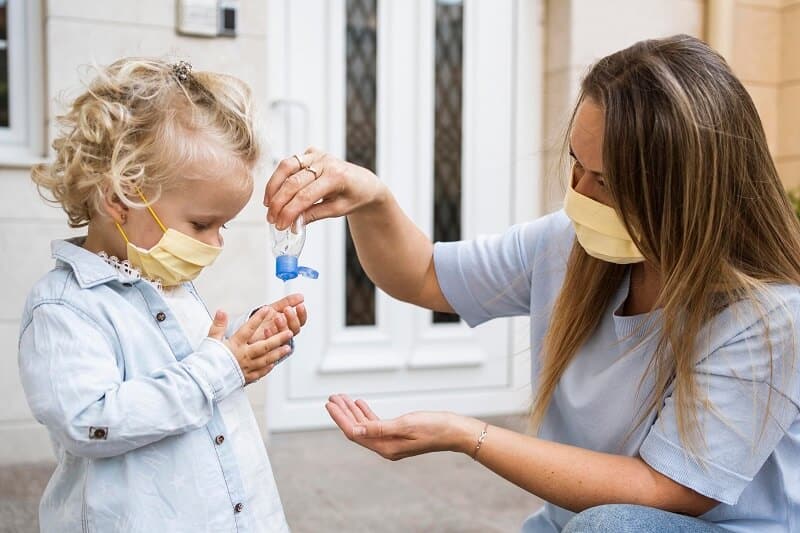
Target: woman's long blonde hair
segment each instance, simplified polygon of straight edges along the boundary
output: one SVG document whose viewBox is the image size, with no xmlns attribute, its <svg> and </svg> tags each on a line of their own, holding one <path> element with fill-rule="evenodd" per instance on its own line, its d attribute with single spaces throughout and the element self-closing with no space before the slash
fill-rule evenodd
<svg viewBox="0 0 800 533">
<path fill-rule="evenodd" d="M 61 130 L 52 143 L 55 153 L 54 162 L 35 166 L 32 170 L 32 179 L 46 201 L 60 204 L 67 215 L 70 227 L 86 226 L 94 214 L 103 213 L 102 204 L 104 196 L 111 192 L 131 206 L 138 205 L 137 189 L 149 191 L 150 201 L 156 201 L 163 187 L 169 187 L 185 166 L 200 157 L 220 153 L 230 156 L 251 171 L 260 158 L 260 147 L 252 104 L 251 90 L 244 82 L 231 76 L 212 72 L 192 71 L 188 65 L 173 64 L 161 58 L 121 58 L 105 68 L 96 68 L 96 75 L 83 94 L 78 96 L 58 120 Z"/>
<path fill-rule="evenodd" d="M 759 116 L 750 97 L 722 57 L 700 40 L 683 34 L 673 37 L 640 42 L 598 61 L 583 80 L 579 100 L 590 99 L 605 111 L 603 167 L 607 187 L 617 211 L 648 262 L 660 272 L 663 284 L 654 307 L 662 309 L 662 322 L 649 370 L 654 386 L 645 405 L 645 415 L 659 411 L 672 384 L 678 428 L 682 440 L 693 450 L 701 438 L 696 407 L 705 400 L 693 377 L 699 335 L 704 325 L 733 302 L 751 297 L 770 283 L 800 284 L 800 228 L 773 163 Z M 544 342 L 542 366 L 531 414 L 532 426 L 539 428 L 561 376 L 584 342 L 592 335 L 624 276 L 625 267 L 591 258 L 576 242 L 572 249 L 563 283 Z"/>
</svg>

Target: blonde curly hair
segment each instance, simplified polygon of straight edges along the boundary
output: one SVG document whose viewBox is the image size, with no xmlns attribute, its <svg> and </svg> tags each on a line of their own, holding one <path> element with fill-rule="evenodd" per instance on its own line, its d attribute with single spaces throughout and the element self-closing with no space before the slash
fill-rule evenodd
<svg viewBox="0 0 800 533">
<path fill-rule="evenodd" d="M 142 206 L 135 201 L 137 189 L 149 191 L 151 201 L 155 201 L 183 167 L 201 155 L 207 157 L 217 153 L 229 154 L 251 171 L 260 158 L 260 144 L 254 124 L 251 91 L 245 83 L 231 76 L 208 72 L 188 72 L 184 65 L 153 58 L 123 58 L 105 68 L 97 68 L 97 76 L 58 119 L 61 129 L 54 141 L 55 161 L 32 168 L 32 177 L 45 201 L 59 204 L 67 214 L 70 228 L 88 225 L 93 215 L 103 213 L 101 206 L 106 195 L 113 193 L 129 206 Z"/>
</svg>

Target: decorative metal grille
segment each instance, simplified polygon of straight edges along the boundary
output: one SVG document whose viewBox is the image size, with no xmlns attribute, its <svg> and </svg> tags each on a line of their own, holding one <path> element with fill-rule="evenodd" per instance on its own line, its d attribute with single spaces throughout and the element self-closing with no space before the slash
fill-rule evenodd
<svg viewBox="0 0 800 533">
<path fill-rule="evenodd" d="M 458 241 L 461 237 L 462 134 L 463 54 L 463 2 L 450 0 L 436 0 L 435 71 L 434 194 L 434 225 L 433 232 L 435 241 Z M 433 323 L 459 322 L 458 315 L 433 312 Z"/>
<path fill-rule="evenodd" d="M 377 37 L 377 0 L 347 0 L 346 5 L 346 154 L 347 160 L 375 171 L 376 163 L 376 91 Z M 375 287 L 365 274 L 358 260 L 348 227 L 346 237 L 346 322 L 346 326 L 375 325 Z"/>
</svg>

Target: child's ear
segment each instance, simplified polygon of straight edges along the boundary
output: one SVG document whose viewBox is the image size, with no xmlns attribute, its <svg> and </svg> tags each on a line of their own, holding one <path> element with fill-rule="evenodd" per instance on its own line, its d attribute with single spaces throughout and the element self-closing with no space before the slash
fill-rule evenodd
<svg viewBox="0 0 800 533">
<path fill-rule="evenodd" d="M 125 223 L 127 220 L 129 208 L 111 188 L 108 188 L 103 196 L 102 204 L 101 207 L 107 215 L 111 217 L 115 222 L 121 225 Z"/>
</svg>

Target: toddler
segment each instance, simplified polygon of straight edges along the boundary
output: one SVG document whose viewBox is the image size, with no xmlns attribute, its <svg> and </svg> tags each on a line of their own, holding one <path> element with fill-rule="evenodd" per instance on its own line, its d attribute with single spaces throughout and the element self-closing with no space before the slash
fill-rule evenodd
<svg viewBox="0 0 800 533">
<path fill-rule="evenodd" d="M 55 162 L 34 167 L 32 177 L 43 195 L 61 205 L 72 227 L 88 227 L 86 237 L 52 242 L 55 268 L 34 285 L 25 305 L 19 342 L 20 374 L 30 409 L 50 433 L 58 464 L 40 502 L 40 526 L 43 532 L 180 531 L 288 531 L 269 461 L 244 386 L 266 375 L 291 349 L 291 340 L 307 319 L 302 296 L 292 295 L 232 322 L 222 310 L 210 316 L 191 281 L 220 254 L 223 244 L 221 229 L 240 212 L 250 198 L 259 150 L 247 85 L 233 77 L 207 72 L 193 72 L 189 63 L 170 64 L 158 59 L 126 58 L 98 71 L 97 77 L 60 118 L 63 128 L 54 142 Z"/>
</svg>

